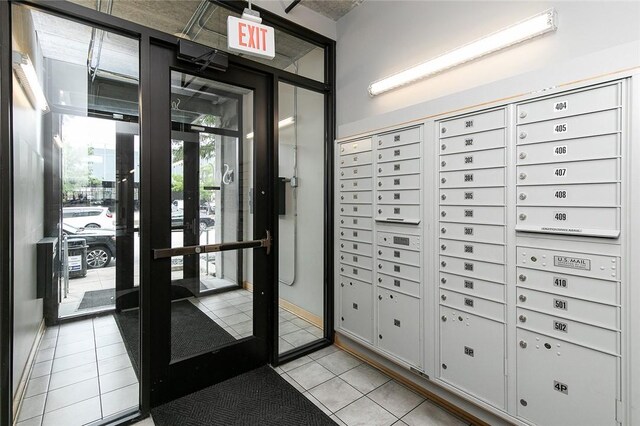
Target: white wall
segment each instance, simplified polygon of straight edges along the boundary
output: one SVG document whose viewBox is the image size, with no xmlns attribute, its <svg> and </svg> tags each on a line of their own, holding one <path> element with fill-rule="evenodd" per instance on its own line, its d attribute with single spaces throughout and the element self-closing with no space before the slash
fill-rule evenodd
<svg viewBox="0 0 640 426">
<path fill-rule="evenodd" d="M 566 64 L 591 53 L 618 47 L 640 40 L 640 2 L 592 1 L 556 1 L 539 2 L 523 1 L 500 2 L 478 1 L 366 1 L 338 21 L 337 58 L 337 122 L 339 126 L 465 90 L 485 85 L 543 68 L 555 66 L 561 71 Z M 551 7 L 556 8 L 558 15 L 558 31 L 546 35 L 406 87 L 371 98 L 366 90 L 371 82 L 443 53 Z M 640 64 L 640 54 L 635 46 L 630 46 L 608 63 L 593 63 L 601 69 L 612 71 L 631 63 Z M 585 68 L 582 76 L 577 70 L 566 77 L 590 77 L 597 71 L 593 68 Z M 339 135 L 344 136 L 352 129 L 339 128 Z M 496 99 L 495 94 L 487 93 L 484 100 Z"/>
</svg>

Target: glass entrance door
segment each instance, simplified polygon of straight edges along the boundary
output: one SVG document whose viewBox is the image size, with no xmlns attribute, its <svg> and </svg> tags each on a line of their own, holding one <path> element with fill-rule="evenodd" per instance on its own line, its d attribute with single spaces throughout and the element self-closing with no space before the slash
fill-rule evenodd
<svg viewBox="0 0 640 426">
<path fill-rule="evenodd" d="M 268 80 L 261 75 L 234 68 L 224 72 L 207 70 L 189 63 L 178 62 L 172 49 L 152 45 L 151 60 L 154 76 L 150 82 L 152 127 L 150 140 L 142 139 L 143 166 L 149 164 L 148 174 L 150 193 L 142 195 L 142 210 L 148 212 L 151 221 L 142 224 L 143 284 L 142 294 L 143 370 L 145 357 L 149 357 L 151 407 L 268 363 L 273 349 L 273 328 L 269 313 L 273 304 L 274 264 L 271 236 L 273 220 L 273 154 L 267 142 L 267 118 L 270 110 L 267 95 Z"/>
</svg>

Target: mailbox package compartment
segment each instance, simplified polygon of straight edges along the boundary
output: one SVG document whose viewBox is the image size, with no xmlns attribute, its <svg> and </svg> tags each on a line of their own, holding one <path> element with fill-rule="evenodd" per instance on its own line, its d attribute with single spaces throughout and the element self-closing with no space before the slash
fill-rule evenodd
<svg viewBox="0 0 640 426">
<path fill-rule="evenodd" d="M 563 91 L 556 88 L 543 96 L 532 94 L 508 103 L 420 121 L 415 126 L 338 141 L 337 145 L 336 220 L 339 224 L 336 280 L 340 286 L 335 304 L 344 312 L 338 314 L 336 332 L 416 373 L 417 384 L 426 374 L 431 382 L 512 423 L 524 425 L 626 425 L 629 408 L 627 370 L 629 351 L 628 263 L 625 230 L 631 214 L 625 203 L 628 198 L 630 79 L 621 78 Z M 372 153 L 359 156 L 372 164 L 351 165 L 345 157 L 360 149 Z M 366 262 L 350 262 L 351 253 L 368 256 Z M 356 173 L 342 169 L 347 166 L 363 168 Z M 356 303 L 360 319 L 352 320 Z M 354 275 L 355 265 L 364 270 Z"/>
</svg>

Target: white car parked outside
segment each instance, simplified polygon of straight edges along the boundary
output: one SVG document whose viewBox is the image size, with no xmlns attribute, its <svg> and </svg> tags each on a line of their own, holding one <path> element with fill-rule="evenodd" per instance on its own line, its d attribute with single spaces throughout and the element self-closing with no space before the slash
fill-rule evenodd
<svg viewBox="0 0 640 426">
<path fill-rule="evenodd" d="M 77 228 L 96 229 L 96 228 L 107 229 L 115 229 L 114 217 L 108 207 L 63 207 L 63 222 Z"/>
</svg>

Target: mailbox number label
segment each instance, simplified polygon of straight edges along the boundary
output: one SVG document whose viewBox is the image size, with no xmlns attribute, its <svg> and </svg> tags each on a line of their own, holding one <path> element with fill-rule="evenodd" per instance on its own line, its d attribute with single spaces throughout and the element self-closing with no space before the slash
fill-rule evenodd
<svg viewBox="0 0 640 426">
<path fill-rule="evenodd" d="M 473 281 L 465 280 L 464 283 L 464 287 L 468 289 L 473 289 L 474 287 L 474 283 Z"/>
<path fill-rule="evenodd" d="M 464 270 L 469 271 L 473 271 L 474 269 L 474 264 L 472 263 L 464 263 Z"/>
<path fill-rule="evenodd" d="M 565 110 L 568 108 L 568 104 L 567 101 L 559 101 L 561 102 L 556 102 L 554 105 L 554 111 L 556 111 L 556 112 Z"/>
<path fill-rule="evenodd" d="M 469 253 L 473 254 L 474 252 L 474 247 L 471 245 L 464 245 L 464 251 L 465 253 Z"/>
<path fill-rule="evenodd" d="M 558 199 L 566 199 L 567 197 L 567 191 L 565 190 L 555 190 L 554 193 L 554 197 Z"/>
<path fill-rule="evenodd" d="M 568 387 L 566 384 L 556 381 L 554 381 L 554 385 L 553 386 L 555 390 L 564 394 L 568 394 Z"/>
<path fill-rule="evenodd" d="M 553 307 L 556 309 L 565 310 L 565 312 L 568 308 L 568 305 L 566 300 L 558 299 L 553 299 Z"/>
<path fill-rule="evenodd" d="M 472 182 L 474 181 L 473 174 L 465 174 L 464 177 L 464 181 L 467 182 Z"/>
<path fill-rule="evenodd" d="M 466 347 L 465 345 L 464 350 L 465 355 L 467 355 L 471 357 L 474 357 L 474 349 L 469 347 Z"/>
<path fill-rule="evenodd" d="M 567 219 L 567 213 L 565 212 L 554 212 L 554 219 L 557 221 L 566 221 Z"/>
<path fill-rule="evenodd" d="M 464 217 L 474 217 L 474 215 L 473 210 L 464 210 Z"/>
<path fill-rule="evenodd" d="M 474 139 L 472 138 L 467 138 L 469 139 L 465 139 L 465 146 L 472 146 L 473 144 Z"/>
<path fill-rule="evenodd" d="M 554 147 L 554 155 L 566 155 L 567 153 L 567 146 L 565 145 L 561 145 L 563 146 L 558 146 Z"/>
<path fill-rule="evenodd" d="M 555 321 L 554 320 L 553 325 L 554 330 L 559 331 L 566 333 L 568 333 L 568 325 L 565 323 L 557 321 Z"/>
<path fill-rule="evenodd" d="M 474 193 L 472 192 L 465 192 L 464 195 L 464 199 L 467 200 L 473 200 L 474 198 Z"/>
<path fill-rule="evenodd" d="M 474 232 L 473 228 L 469 227 L 465 227 L 464 230 L 464 235 L 474 236 Z"/>
<path fill-rule="evenodd" d="M 553 284 L 555 287 L 566 288 L 568 287 L 568 280 L 565 278 L 558 277 L 554 277 L 553 280 Z"/>
<path fill-rule="evenodd" d="M 474 305 L 474 300 L 469 298 L 465 298 L 464 301 L 465 306 L 472 307 L 473 309 Z"/>
<path fill-rule="evenodd" d="M 562 133 L 566 133 L 567 131 L 567 124 L 565 123 L 561 123 L 563 124 L 556 124 L 554 127 L 554 133 L 557 134 Z"/>
<path fill-rule="evenodd" d="M 473 120 L 467 120 L 469 121 L 465 121 L 465 128 L 469 128 L 473 127 L 474 123 Z"/>
<path fill-rule="evenodd" d="M 556 168 L 554 171 L 554 175 L 558 177 L 562 177 L 566 176 L 567 169 L 565 168 Z"/>
<path fill-rule="evenodd" d="M 473 163 L 473 156 L 466 156 L 464 160 L 464 163 L 467 164 Z"/>
</svg>

